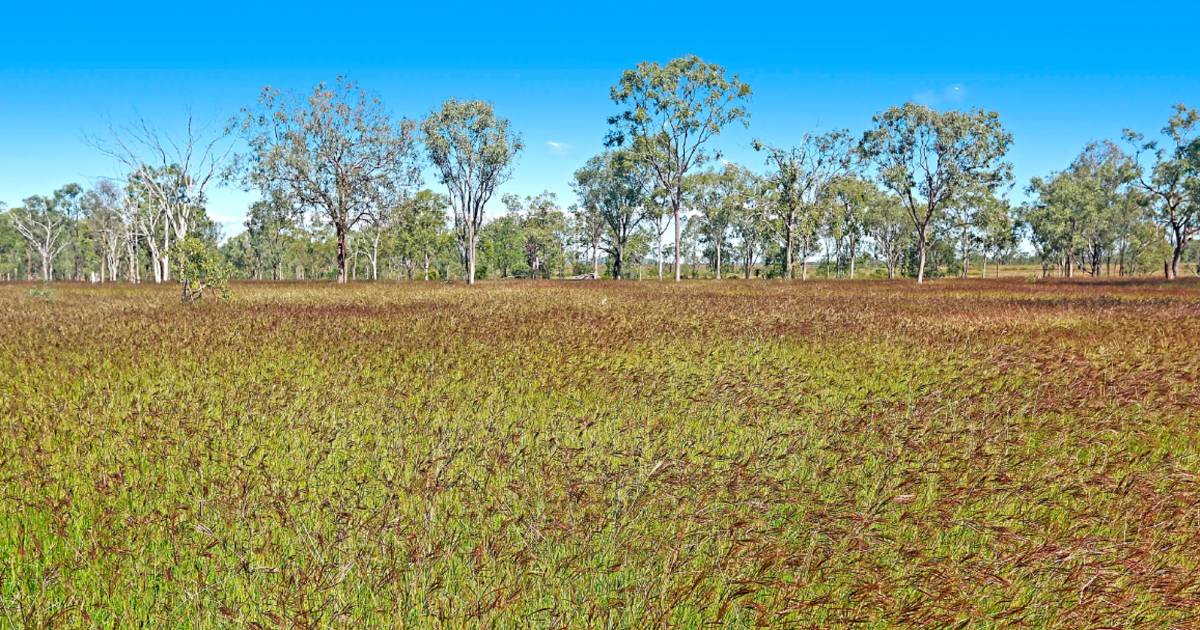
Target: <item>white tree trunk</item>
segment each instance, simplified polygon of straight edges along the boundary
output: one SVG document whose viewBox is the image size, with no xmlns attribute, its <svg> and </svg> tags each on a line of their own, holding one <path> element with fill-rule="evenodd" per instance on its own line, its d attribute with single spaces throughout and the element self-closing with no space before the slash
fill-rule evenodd
<svg viewBox="0 0 1200 630">
<path fill-rule="evenodd" d="M 676 282 L 681 281 L 681 235 L 680 214 L 678 204 L 676 204 L 674 210 L 674 235 L 675 239 L 674 258 L 674 278 Z"/>
<path fill-rule="evenodd" d="M 45 250 L 41 250 L 42 266 L 42 279 L 45 283 L 51 281 L 53 276 L 53 265 L 52 258 L 49 252 Z"/>
<path fill-rule="evenodd" d="M 468 240 L 467 263 L 467 280 L 469 285 L 474 285 L 476 280 L 476 235 L 473 226 L 468 226 Z"/>
<path fill-rule="evenodd" d="M 856 255 L 857 243 L 855 239 L 851 237 L 849 248 L 849 279 L 854 280 L 855 275 L 856 260 L 855 262 Z"/>
<path fill-rule="evenodd" d="M 380 235 L 380 230 L 377 228 L 374 235 L 370 257 L 371 271 L 371 277 L 372 281 L 378 281 L 378 275 L 377 266 Z"/>
</svg>

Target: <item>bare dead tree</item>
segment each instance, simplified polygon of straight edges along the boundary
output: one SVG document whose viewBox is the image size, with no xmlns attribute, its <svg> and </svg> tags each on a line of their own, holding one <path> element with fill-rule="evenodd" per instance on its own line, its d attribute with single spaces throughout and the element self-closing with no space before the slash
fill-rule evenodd
<svg viewBox="0 0 1200 630">
<path fill-rule="evenodd" d="M 122 126 L 110 125 L 107 138 L 89 137 L 88 142 L 105 154 L 115 159 L 124 171 L 120 180 L 143 197 L 141 210 L 142 234 L 151 246 L 156 263 L 155 282 L 170 280 L 169 259 L 172 243 L 182 241 L 194 227 L 197 215 L 203 211 L 207 190 L 218 178 L 232 151 L 232 146 L 225 131 L 216 132 L 197 124 L 189 111 L 182 135 L 173 135 L 162 132 L 140 116 L 134 124 Z M 161 215 L 161 231 L 157 231 L 159 218 L 151 218 L 156 214 Z"/>
</svg>

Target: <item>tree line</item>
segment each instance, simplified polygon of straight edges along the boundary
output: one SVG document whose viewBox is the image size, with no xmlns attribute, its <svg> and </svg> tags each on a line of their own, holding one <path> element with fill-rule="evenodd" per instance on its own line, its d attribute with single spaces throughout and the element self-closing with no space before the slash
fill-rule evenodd
<svg viewBox="0 0 1200 630">
<path fill-rule="evenodd" d="M 604 150 L 586 161 L 571 178 L 575 200 L 567 206 L 552 193 L 502 196 L 503 211 L 489 218 L 486 208 L 510 176 L 525 145 L 519 133 L 485 101 L 450 99 L 419 121 L 390 116 L 380 99 L 344 77 L 302 94 L 267 88 L 221 130 L 203 130 L 188 120 L 182 136 L 164 135 L 142 120 L 88 140 L 120 166 L 120 174 L 86 188 L 74 183 L 0 211 L 0 278 L 170 282 L 186 269 L 227 267 L 238 276 L 250 279 L 476 279 L 494 277 L 751 277 L 808 278 L 810 273 L 853 278 L 864 263 L 890 278 L 959 274 L 1015 261 L 1037 261 L 1044 275 L 1184 275 L 1200 225 L 1200 115 L 1178 104 L 1156 140 L 1127 129 L 1120 141 L 1092 142 L 1063 170 L 1032 179 L 1023 204 L 1009 201 L 1014 185 L 1008 154 L 1013 139 L 995 111 L 941 111 L 911 102 L 879 112 L 860 136 L 843 129 L 806 133 L 793 144 L 752 143 L 761 160 L 758 169 L 725 161 L 714 140 L 731 125 L 749 125 L 751 87 L 718 65 L 688 55 L 663 64 L 646 62 L 624 72 L 609 94 L 618 112 L 609 118 Z M 258 192 L 240 233 L 225 241 L 207 213 L 208 191 L 222 183 Z M 429 165 L 437 184 L 427 187 L 420 174 Z"/>
</svg>

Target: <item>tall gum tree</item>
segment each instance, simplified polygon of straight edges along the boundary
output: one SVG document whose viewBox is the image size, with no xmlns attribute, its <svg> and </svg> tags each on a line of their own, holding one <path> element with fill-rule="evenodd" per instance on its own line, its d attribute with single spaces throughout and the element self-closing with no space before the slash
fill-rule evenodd
<svg viewBox="0 0 1200 630">
<path fill-rule="evenodd" d="M 715 279 L 721 279 L 725 259 L 723 255 L 729 232 L 732 227 L 740 205 L 738 186 L 740 170 L 735 164 L 729 164 L 719 171 L 705 171 L 689 176 L 685 192 L 691 207 L 696 210 L 695 219 L 702 237 L 712 249 L 712 265 Z"/>
<path fill-rule="evenodd" d="M 576 244 L 581 246 L 585 249 L 585 253 L 589 252 L 593 270 L 591 275 L 592 279 L 599 279 L 601 275 L 599 265 L 599 252 L 608 226 L 598 207 L 587 204 L 577 190 L 577 194 L 581 199 L 581 203 L 569 206 L 568 213 L 571 218 L 571 228 Z"/>
<path fill-rule="evenodd" d="M 592 157 L 584 166 L 575 172 L 572 187 L 584 208 L 594 208 L 605 230 L 604 248 L 610 257 L 613 279 L 622 279 L 626 262 L 626 250 L 630 240 L 641 224 L 652 217 L 655 211 L 650 202 L 651 183 L 645 168 L 626 151 L 617 150 L 608 152 Z"/>
<path fill-rule="evenodd" d="M 866 230 L 871 239 L 874 252 L 885 264 L 889 281 L 895 278 L 904 253 L 909 245 L 912 231 L 909 227 L 910 221 L 900 200 L 888 192 L 878 190 L 879 202 L 868 215 Z"/>
<path fill-rule="evenodd" d="M 82 202 L 85 209 L 87 227 L 95 241 L 95 246 L 98 257 L 99 282 L 117 281 L 118 267 L 127 231 L 122 219 L 121 210 L 124 200 L 124 195 L 119 186 L 111 180 L 100 180 L 85 194 Z"/>
<path fill-rule="evenodd" d="M 331 86 L 320 82 L 306 98 L 269 87 L 262 91 L 257 108 L 245 108 L 236 124 L 250 148 L 235 167 L 249 187 L 257 187 L 266 197 L 279 194 L 294 207 L 317 213 L 334 227 L 337 243 L 337 282 L 347 282 L 348 260 L 347 237 L 351 229 L 376 209 L 395 206 L 420 181 L 417 166 L 415 123 L 407 120 L 392 120 L 380 100 L 341 76 Z"/>
<path fill-rule="evenodd" d="M 183 240 L 178 234 L 188 235 L 195 227 L 195 220 L 203 215 L 204 194 L 189 192 L 189 177 L 177 165 L 172 164 L 162 167 L 142 166 L 127 175 L 126 195 L 136 207 L 134 218 L 137 230 L 149 250 L 155 283 L 171 280 L 171 254 L 176 244 Z"/>
<path fill-rule="evenodd" d="M 606 138 L 607 146 L 624 146 L 653 172 L 672 214 L 675 234 L 674 276 L 676 281 L 681 280 L 681 216 L 684 199 L 684 179 L 690 171 L 718 154 L 707 151 L 704 146 L 725 127 L 737 121 L 748 126 L 749 114 L 745 106 L 752 89 L 735 75 L 728 75 L 722 66 L 706 62 L 693 54 L 674 59 L 663 65 L 656 62 L 642 62 L 634 69 L 625 71 L 617 84 L 611 88 L 611 98 L 624 111 L 608 119 L 611 129 Z"/>
<path fill-rule="evenodd" d="M 751 277 L 757 254 L 765 242 L 770 240 L 772 228 L 766 210 L 770 206 L 772 193 L 766 186 L 763 179 L 747 169 L 734 165 L 729 166 L 736 172 L 727 182 L 730 187 L 726 199 L 733 215 L 732 222 L 732 231 L 741 252 L 743 275 L 747 280 Z"/>
<path fill-rule="evenodd" d="M 1023 214 L 1032 241 L 1044 261 L 1056 256 L 1066 278 L 1072 277 L 1083 261 L 1089 262 L 1088 269 L 1093 276 L 1100 275 L 1103 258 L 1122 237 L 1129 208 L 1127 194 L 1137 174 L 1135 162 L 1111 142 L 1089 143 L 1068 168 L 1044 178 L 1033 178 L 1028 189 L 1031 199 Z M 984 222 L 977 219 L 971 222 L 982 227 Z"/>
<path fill-rule="evenodd" d="M 826 189 L 829 216 L 828 220 L 830 232 L 842 242 L 843 246 L 838 248 L 847 260 L 849 279 L 855 278 L 856 261 L 861 245 L 872 220 L 872 216 L 887 200 L 873 183 L 851 175 L 846 175 L 833 180 Z"/>
<path fill-rule="evenodd" d="M 1075 203 L 1077 186 L 1070 171 L 1053 174 L 1046 178 L 1034 177 L 1027 189 L 1031 199 L 1021 210 L 1021 221 L 1032 245 L 1042 262 L 1044 277 L 1052 264 L 1056 264 L 1062 269 L 1063 277 L 1073 278 L 1075 266 L 1075 254 L 1079 246 L 1079 205 Z"/>
<path fill-rule="evenodd" d="M 429 158 L 437 170 L 441 183 L 447 187 L 454 216 L 454 222 L 462 253 L 468 284 L 475 284 L 479 235 L 485 214 L 486 205 L 498 187 L 509 179 L 517 156 L 525 146 L 520 135 L 513 131 L 508 120 L 497 116 L 492 105 L 486 101 L 472 100 L 461 101 L 453 98 L 446 101 L 423 121 L 421 125 Z"/>
<path fill-rule="evenodd" d="M 1200 113 L 1179 103 L 1174 108 L 1175 112 L 1161 132 L 1170 140 L 1170 146 L 1161 146 L 1155 141 L 1146 141 L 1142 135 L 1130 130 L 1125 130 L 1125 139 L 1135 146 L 1135 160 L 1139 161 L 1143 155 L 1150 154 L 1155 161 L 1145 170 L 1138 168 L 1137 183 L 1152 199 L 1152 217 L 1167 229 L 1172 248 L 1171 260 L 1165 271 L 1169 279 L 1178 279 L 1182 258 L 1188 244 L 1200 231 L 1200 133 Z"/>
<path fill-rule="evenodd" d="M 862 154 L 875 164 L 880 181 L 899 196 L 913 222 L 918 250 L 917 282 L 924 281 L 931 225 L 956 195 L 966 190 L 995 188 L 1010 179 L 1011 167 L 1004 159 L 1013 138 L 1003 127 L 997 113 L 981 110 L 940 112 L 923 105 L 907 103 L 873 116 L 874 128 L 866 132 L 860 146 Z"/>
<path fill-rule="evenodd" d="M 396 251 L 405 261 L 410 271 L 420 265 L 423 280 L 429 281 L 430 267 L 445 232 L 449 202 L 448 197 L 424 188 L 393 213 Z"/>
<path fill-rule="evenodd" d="M 849 169 L 853 154 L 853 143 L 847 130 L 834 130 L 823 134 L 806 133 L 797 146 L 788 148 L 771 146 L 757 140 L 753 143 L 755 150 L 766 152 L 768 165 L 774 169 L 767 182 L 775 188 L 773 212 L 777 223 L 781 225 L 784 238 L 785 258 L 784 279 L 794 279 L 794 253 L 797 237 L 801 239 L 802 278 L 807 279 L 807 258 L 812 246 L 810 242 L 820 203 L 830 182 L 843 174 Z"/>
<path fill-rule="evenodd" d="M 1080 181 L 1083 204 L 1090 209 L 1082 226 L 1082 233 L 1087 245 L 1086 253 L 1090 263 L 1090 272 L 1093 277 L 1100 276 L 1105 252 L 1110 251 L 1119 237 L 1121 215 L 1123 208 L 1123 197 L 1130 184 L 1136 181 L 1137 170 L 1135 162 L 1112 141 L 1090 142 L 1075 160 L 1070 167 Z"/>
</svg>

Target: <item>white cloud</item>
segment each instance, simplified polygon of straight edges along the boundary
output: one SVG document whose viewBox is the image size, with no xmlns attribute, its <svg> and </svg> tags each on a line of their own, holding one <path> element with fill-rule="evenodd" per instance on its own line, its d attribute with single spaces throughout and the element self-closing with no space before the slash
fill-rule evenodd
<svg viewBox="0 0 1200 630">
<path fill-rule="evenodd" d="M 936 106 L 942 104 L 955 104 L 963 102 L 967 96 L 968 92 L 966 86 L 957 83 L 946 86 L 940 90 L 926 89 L 916 93 L 912 98 L 915 102 L 930 106 Z"/>
<path fill-rule="evenodd" d="M 558 141 L 550 140 L 545 143 L 548 148 L 550 153 L 556 155 L 563 155 L 569 152 L 573 145 Z"/>
</svg>

